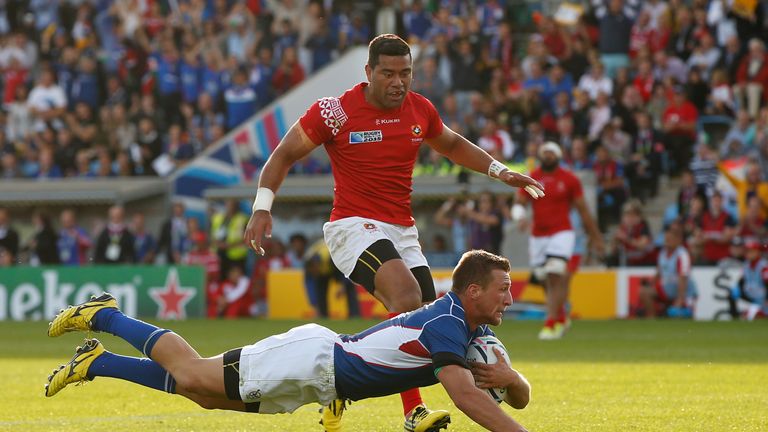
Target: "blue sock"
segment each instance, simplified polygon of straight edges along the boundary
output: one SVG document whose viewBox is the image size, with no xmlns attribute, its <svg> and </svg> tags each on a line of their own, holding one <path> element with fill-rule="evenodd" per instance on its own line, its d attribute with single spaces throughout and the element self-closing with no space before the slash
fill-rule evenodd
<svg viewBox="0 0 768 432">
<path fill-rule="evenodd" d="M 88 378 L 92 379 L 95 377 L 111 377 L 133 382 L 151 388 L 173 394 L 175 393 L 176 383 L 174 378 L 164 369 L 157 363 L 147 358 L 141 358 L 122 356 L 109 352 L 105 352 L 96 358 L 90 366 L 87 372 Z"/>
<path fill-rule="evenodd" d="M 124 315 L 120 310 L 111 309 L 103 309 L 95 313 L 92 320 L 92 326 L 93 330 L 112 334 L 125 340 L 146 356 L 151 357 L 151 351 L 160 336 L 170 331 Z"/>
</svg>

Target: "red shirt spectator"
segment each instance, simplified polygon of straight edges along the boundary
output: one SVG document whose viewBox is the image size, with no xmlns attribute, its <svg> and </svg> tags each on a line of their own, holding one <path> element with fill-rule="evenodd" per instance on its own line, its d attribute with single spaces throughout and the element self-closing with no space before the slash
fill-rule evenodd
<svg viewBox="0 0 768 432">
<path fill-rule="evenodd" d="M 665 132 L 671 135 L 676 135 L 687 136 L 694 139 L 696 135 L 696 123 L 698 119 L 698 111 L 694 105 L 688 101 L 681 86 L 676 86 L 674 90 L 674 95 L 670 104 L 665 111 L 662 117 Z"/>
<path fill-rule="evenodd" d="M 723 210 L 722 197 L 719 192 L 715 192 L 710 200 L 710 209 L 702 215 L 699 236 L 699 241 L 702 245 L 702 260 L 704 264 L 713 265 L 723 258 L 729 256 L 729 246 L 736 230 L 736 224 L 733 218 Z"/>
<path fill-rule="evenodd" d="M 623 253 L 626 260 L 626 265 L 631 266 L 651 266 L 655 265 L 657 256 L 648 225 L 642 216 L 642 208 L 640 202 L 632 199 L 624 205 L 620 223 L 614 235 L 615 246 Z"/>
<path fill-rule="evenodd" d="M 195 265 L 204 266 L 206 278 L 205 284 L 206 288 L 207 312 L 207 317 L 217 317 L 218 307 L 222 293 L 220 284 L 218 282 L 220 278 L 220 262 L 217 254 L 208 247 L 207 237 L 204 232 L 200 231 L 193 234 L 194 249 L 189 252 L 183 259 L 183 263 L 187 265 Z"/>
<path fill-rule="evenodd" d="M 743 57 L 740 62 L 736 74 L 736 85 L 742 85 L 751 83 L 760 84 L 763 88 L 762 97 L 764 101 L 768 92 L 765 92 L 765 88 L 768 87 L 768 59 L 765 54 L 765 48 L 762 42 L 758 40 L 752 40 L 749 44 L 749 49 L 748 54 Z"/>
<path fill-rule="evenodd" d="M 304 80 L 305 74 L 303 69 L 298 61 L 295 48 L 291 47 L 287 47 L 282 54 L 282 59 L 280 64 L 275 71 L 272 81 L 274 91 L 279 95 L 283 94 Z"/>
</svg>

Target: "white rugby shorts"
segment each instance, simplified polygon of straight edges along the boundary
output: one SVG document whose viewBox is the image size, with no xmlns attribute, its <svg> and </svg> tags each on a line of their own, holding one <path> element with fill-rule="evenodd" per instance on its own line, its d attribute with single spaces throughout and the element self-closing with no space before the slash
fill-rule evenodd
<svg viewBox="0 0 768 432">
<path fill-rule="evenodd" d="M 324 238 L 329 249 L 332 260 L 339 270 L 348 278 L 351 274 L 364 250 L 377 241 L 384 239 L 390 240 L 398 253 L 409 269 L 422 266 L 429 266 L 422 252 L 418 239 L 418 229 L 414 226 L 407 227 L 387 223 L 368 218 L 354 217 L 349 217 L 324 224 L 323 228 Z"/>
<path fill-rule="evenodd" d="M 556 233 L 550 236 L 532 236 L 529 241 L 529 261 L 531 267 L 538 267 L 543 265 L 548 257 L 560 257 L 568 261 L 573 254 L 575 243 L 575 234 L 573 230 L 564 230 Z"/>
<path fill-rule="evenodd" d="M 285 333 L 269 337 L 254 344 L 243 347 L 240 354 L 239 389 L 242 401 L 246 403 L 260 402 L 259 413 L 289 413 L 306 404 L 317 402 L 325 406 L 337 398 L 335 385 L 334 362 L 334 346 L 338 336 L 335 332 L 316 324 L 308 324 L 292 329 Z"/>
</svg>

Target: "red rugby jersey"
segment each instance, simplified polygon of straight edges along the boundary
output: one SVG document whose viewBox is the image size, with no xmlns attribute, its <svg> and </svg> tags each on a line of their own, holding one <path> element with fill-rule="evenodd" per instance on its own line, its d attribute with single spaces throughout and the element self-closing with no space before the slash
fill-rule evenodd
<svg viewBox="0 0 768 432">
<path fill-rule="evenodd" d="M 542 183 L 545 189 L 545 196 L 538 199 L 530 199 L 533 214 L 532 223 L 532 235 L 537 236 L 550 236 L 558 232 L 572 229 L 569 216 L 570 210 L 574 200 L 583 196 L 582 186 L 578 178 L 568 170 L 559 167 L 550 173 L 537 168 L 529 175 Z M 519 194 L 527 193 L 520 189 Z"/>
<path fill-rule="evenodd" d="M 367 217 L 389 223 L 406 226 L 414 225 L 411 207 L 412 175 L 419 148 L 424 139 L 436 137 L 442 132 L 443 124 L 433 104 L 424 97 L 414 92 L 408 92 L 401 106 L 390 110 L 380 110 L 365 100 L 364 90 L 368 83 L 361 83 L 347 91 L 340 98 L 332 97 L 322 98 L 312 105 L 299 120 L 302 127 L 311 140 L 317 145 L 324 144 L 330 158 L 335 183 L 333 208 L 330 217 L 332 221 L 354 216 Z"/>
</svg>

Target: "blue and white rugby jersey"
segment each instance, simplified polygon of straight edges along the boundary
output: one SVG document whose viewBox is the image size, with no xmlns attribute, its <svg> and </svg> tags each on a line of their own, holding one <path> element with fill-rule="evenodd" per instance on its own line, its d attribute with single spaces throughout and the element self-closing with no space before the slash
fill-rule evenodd
<svg viewBox="0 0 768 432">
<path fill-rule="evenodd" d="M 470 331 L 464 319 L 464 311 L 458 297 L 452 292 L 443 297 L 415 311 L 400 315 L 354 335 L 339 335 L 334 352 L 335 375 L 337 393 L 342 398 L 356 400 L 399 393 L 410 388 L 428 386 L 438 383 L 436 373 L 439 368 L 451 364 L 468 367 L 465 359 L 469 343 L 474 337 L 495 334 L 485 325 L 479 326 L 474 332 Z"/>
</svg>

